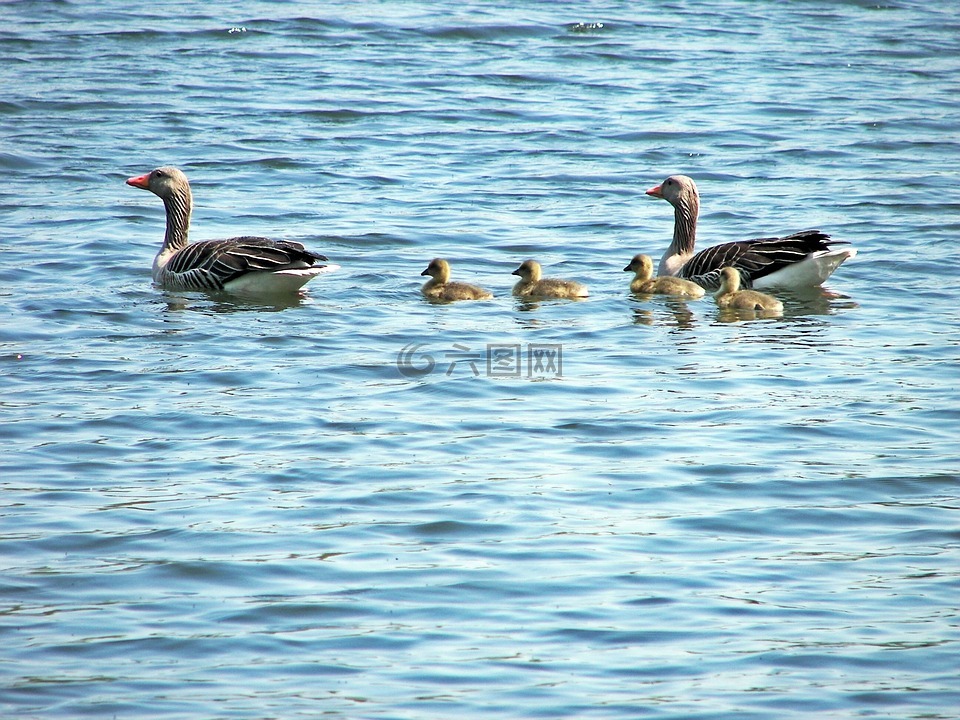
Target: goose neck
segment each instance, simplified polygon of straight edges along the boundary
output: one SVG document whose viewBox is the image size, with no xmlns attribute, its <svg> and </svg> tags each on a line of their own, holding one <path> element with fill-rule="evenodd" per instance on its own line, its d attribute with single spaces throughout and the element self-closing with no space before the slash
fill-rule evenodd
<svg viewBox="0 0 960 720">
<path fill-rule="evenodd" d="M 166 213 L 166 230 L 163 249 L 179 250 L 188 244 L 188 236 L 192 205 L 191 191 L 187 190 L 179 190 L 164 198 L 164 202 Z"/>
<path fill-rule="evenodd" d="M 692 255 L 695 247 L 696 230 L 699 208 L 699 203 L 696 195 L 689 195 L 678 198 L 674 207 L 675 211 L 675 221 L 673 239 L 670 250 L 670 254 L 677 255 Z"/>
</svg>

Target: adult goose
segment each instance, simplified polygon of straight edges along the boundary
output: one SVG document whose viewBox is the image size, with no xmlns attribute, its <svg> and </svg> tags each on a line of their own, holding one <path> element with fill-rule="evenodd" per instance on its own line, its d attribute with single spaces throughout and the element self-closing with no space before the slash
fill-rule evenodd
<svg viewBox="0 0 960 720">
<path fill-rule="evenodd" d="M 691 280 L 708 289 L 717 289 L 720 284 L 720 270 L 728 265 L 737 268 L 745 287 L 775 287 L 800 288 L 820 285 L 846 260 L 855 256 L 857 252 L 854 248 L 833 248 L 846 241 L 836 241 L 818 230 L 809 230 L 778 238 L 763 238 L 719 244 L 694 253 L 699 205 L 699 196 L 695 182 L 688 176 L 674 174 L 660 184 L 646 191 L 647 195 L 667 200 L 675 209 L 674 236 L 671 244 L 660 260 L 658 274 L 676 276 Z"/>
<path fill-rule="evenodd" d="M 293 293 L 319 274 L 336 270 L 339 266 L 327 263 L 327 257 L 306 249 L 298 242 L 273 240 L 261 237 L 245 236 L 187 244 L 192 207 L 192 195 L 187 176 L 178 168 L 166 166 L 127 180 L 128 185 L 150 191 L 163 200 L 166 212 L 166 231 L 163 244 L 153 263 L 153 279 L 159 286 L 174 290 L 226 291 L 234 293 Z"/>
</svg>

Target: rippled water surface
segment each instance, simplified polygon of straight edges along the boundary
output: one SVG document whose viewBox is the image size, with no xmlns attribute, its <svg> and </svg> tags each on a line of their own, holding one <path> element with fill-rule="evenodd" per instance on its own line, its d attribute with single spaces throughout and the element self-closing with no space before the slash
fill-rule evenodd
<svg viewBox="0 0 960 720">
<path fill-rule="evenodd" d="M 0 4 L 0 423 L 0 716 L 14 718 L 874 718 L 960 718 L 960 432 L 958 287 L 960 27 L 953 2 L 470 2 L 142 3 L 31 1 Z M 721 316 L 712 301 L 631 298 L 622 268 L 637 251 L 659 256 L 671 238 L 672 209 L 642 192 L 677 171 L 696 177 L 702 197 L 700 244 L 820 227 L 860 251 L 815 293 L 786 294 L 783 318 L 753 319 Z M 253 233 L 302 241 L 343 267 L 285 303 L 167 292 L 151 286 L 150 264 L 163 236 L 163 204 L 123 181 L 163 163 L 183 167 L 194 184 L 194 240 Z M 527 256 L 592 288 L 588 301 L 519 305 L 510 297 L 511 271 Z M 448 257 L 457 277 L 492 289 L 492 302 L 435 305 L 419 297 L 420 273 L 433 256 Z"/>
</svg>

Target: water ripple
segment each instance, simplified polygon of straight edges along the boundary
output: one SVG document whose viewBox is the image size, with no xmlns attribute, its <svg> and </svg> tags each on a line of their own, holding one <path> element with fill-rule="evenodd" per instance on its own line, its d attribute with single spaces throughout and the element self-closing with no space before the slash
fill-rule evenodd
<svg viewBox="0 0 960 720">
<path fill-rule="evenodd" d="M 956 263 L 955 20 L 945 3 L 733 4 L 720 0 L 658 7 L 536 5 L 331 4 L 310 8 L 241 2 L 228 13 L 186 1 L 158 8 L 58 2 L 6 4 L 0 51 L 4 242 L 0 255 L 0 381 L 4 426 L 0 604 L 7 680 L 0 689 L 0 715 L 15 717 L 127 716 L 165 718 L 221 716 L 470 717 L 947 717 L 960 702 L 955 686 L 958 486 Z M 821 227 L 860 250 L 820 291 L 783 294 L 782 319 L 724 318 L 713 302 L 631 298 L 621 268 L 637 251 L 659 256 L 671 240 L 673 212 L 643 191 L 676 171 L 696 176 L 703 197 L 699 245 Z M 253 233 L 304 241 L 342 266 L 299 297 L 277 302 L 163 291 L 150 285 L 150 264 L 163 239 L 163 205 L 122 181 L 163 163 L 184 166 L 194 186 L 194 240 Z M 511 295 L 512 271 L 527 256 L 592 288 L 588 301 L 520 304 Z M 435 256 L 449 258 L 458 277 L 493 289 L 492 302 L 433 305 L 419 295 L 422 268 Z M 530 348 L 562 347 L 562 369 L 534 371 Z M 416 367 L 428 372 L 401 373 L 404 349 L 417 347 Z M 500 374 L 494 349 L 517 361 Z"/>
</svg>

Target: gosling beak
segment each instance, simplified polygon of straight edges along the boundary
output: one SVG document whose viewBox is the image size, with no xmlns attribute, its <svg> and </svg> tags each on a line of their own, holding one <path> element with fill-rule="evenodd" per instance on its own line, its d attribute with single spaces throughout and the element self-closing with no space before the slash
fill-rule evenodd
<svg viewBox="0 0 960 720">
<path fill-rule="evenodd" d="M 425 276 L 429 275 L 429 268 L 426 269 L 420 273 L 421 276 Z"/>
<path fill-rule="evenodd" d="M 658 185 L 645 191 L 645 194 L 658 198 L 663 198 L 662 189 L 662 185 Z"/>
<path fill-rule="evenodd" d="M 515 270 L 510 274 L 519 276 L 520 274 L 520 273 L 519 269 Z"/>
<path fill-rule="evenodd" d="M 633 270 L 632 264 L 631 264 L 622 269 L 625 273 L 626 272 Z"/>
<path fill-rule="evenodd" d="M 150 174 L 148 173 L 143 175 L 130 178 L 126 180 L 126 184 L 143 189 L 149 189 L 149 178 Z"/>
</svg>

